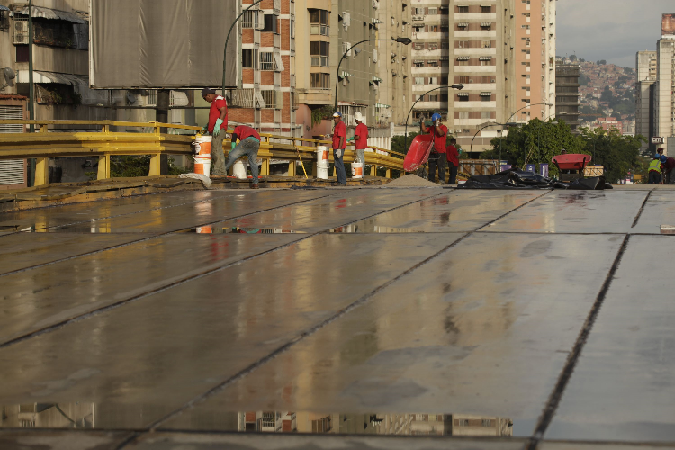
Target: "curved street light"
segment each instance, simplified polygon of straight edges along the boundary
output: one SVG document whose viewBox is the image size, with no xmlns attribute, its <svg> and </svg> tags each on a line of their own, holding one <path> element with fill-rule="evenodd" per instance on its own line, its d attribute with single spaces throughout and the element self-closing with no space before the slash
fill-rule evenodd
<svg viewBox="0 0 675 450">
<path fill-rule="evenodd" d="M 423 97 L 431 92 L 441 89 L 447 88 L 451 88 L 459 90 L 462 90 L 464 86 L 463 84 L 454 84 L 447 86 L 440 86 L 436 88 L 430 90 L 420 95 L 417 101 L 414 102 L 409 111 L 406 117 L 405 133 L 404 144 L 404 152 L 407 152 L 407 136 L 408 138 L 407 130 L 409 121 L 409 117 L 416 104 L 420 101 Z"/>
<path fill-rule="evenodd" d="M 538 103 L 528 104 L 524 107 L 518 110 L 511 115 L 506 122 L 509 123 L 513 117 L 514 116 L 521 111 L 530 107 L 530 106 L 541 105 L 553 106 L 553 104 L 552 103 L 544 102 L 540 102 Z"/>
<path fill-rule="evenodd" d="M 226 79 L 227 57 L 227 50 L 230 38 L 231 31 L 238 22 L 241 17 L 254 6 L 262 2 L 264 0 L 257 0 L 240 13 L 239 15 L 232 24 L 228 32 L 228 33 L 224 49 L 223 73 L 222 84 L 222 95 L 225 96 L 226 84 Z"/>
<path fill-rule="evenodd" d="M 338 86 L 340 81 L 339 70 L 342 62 L 350 51 L 360 44 L 366 42 L 370 41 L 372 39 L 365 39 L 358 42 L 345 51 L 343 55 L 338 64 L 336 72 L 336 77 L 335 100 L 335 112 L 338 108 Z"/>
</svg>

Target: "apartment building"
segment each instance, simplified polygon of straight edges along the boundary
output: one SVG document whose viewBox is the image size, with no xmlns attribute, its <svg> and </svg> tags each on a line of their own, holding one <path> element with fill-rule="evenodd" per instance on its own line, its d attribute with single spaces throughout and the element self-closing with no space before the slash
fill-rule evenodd
<svg viewBox="0 0 675 450">
<path fill-rule="evenodd" d="M 404 124 L 411 105 L 412 86 L 411 69 L 411 46 L 400 40 L 410 37 L 412 29 L 411 22 L 411 9 L 407 3 L 394 0 L 375 0 L 372 5 L 375 10 L 375 37 L 372 56 L 372 62 L 375 68 L 375 75 L 370 84 L 376 95 L 374 126 L 381 128 L 388 128 L 393 124 Z"/>
<path fill-rule="evenodd" d="M 555 114 L 557 119 L 565 121 L 571 128 L 574 133 L 577 133 L 580 123 L 579 119 L 580 113 L 580 85 L 579 81 L 580 75 L 580 66 L 576 64 L 564 64 L 561 60 L 556 63 L 555 89 L 556 87 Z"/>
<path fill-rule="evenodd" d="M 645 51 L 636 52 L 636 77 L 635 100 L 636 105 L 635 134 L 644 136 L 649 141 L 643 144 L 641 149 L 644 153 L 651 145 L 651 138 L 654 136 L 652 127 L 653 121 L 653 98 L 652 94 L 657 76 L 657 51 Z"/>
<path fill-rule="evenodd" d="M 229 119 L 233 124 L 240 123 L 249 124 L 261 131 L 286 136 L 298 135 L 295 118 L 294 67 L 295 44 L 294 33 L 294 2 L 290 0 L 265 0 L 244 13 L 238 25 L 241 36 L 241 88 L 230 92 L 230 108 Z M 242 0 L 241 5 L 243 10 L 252 4 L 254 0 Z"/>
<path fill-rule="evenodd" d="M 657 43 L 656 57 L 657 63 L 657 68 L 656 81 L 653 88 L 653 136 L 663 138 L 663 143 L 658 146 L 664 148 L 664 153 L 668 155 L 668 138 L 675 137 L 675 34 L 664 35 Z M 671 149 L 671 153 L 675 151 L 675 149 Z"/>
<path fill-rule="evenodd" d="M 413 40 L 412 59 L 413 94 L 416 100 L 423 96 L 415 109 L 415 118 L 437 111 L 447 114 L 447 126 L 465 149 L 473 142 L 473 150 L 478 152 L 489 148 L 489 141 L 497 135 L 497 130 L 488 128 L 481 132 L 473 139 L 476 132 L 491 122 L 503 123 L 507 121 L 527 122 L 535 117 L 545 121 L 555 115 L 555 2 L 551 0 L 421 0 L 412 5 Z M 464 84 L 464 89 L 460 91 L 444 88 L 425 94 L 432 89 L 451 84 Z"/>
</svg>

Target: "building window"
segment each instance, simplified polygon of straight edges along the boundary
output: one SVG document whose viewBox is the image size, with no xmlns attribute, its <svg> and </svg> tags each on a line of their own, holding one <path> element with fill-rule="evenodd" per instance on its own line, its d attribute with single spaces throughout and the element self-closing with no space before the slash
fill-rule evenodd
<svg viewBox="0 0 675 450">
<path fill-rule="evenodd" d="M 15 47 L 16 55 L 16 62 L 29 62 L 29 46 L 27 45 L 18 45 Z"/>
<path fill-rule="evenodd" d="M 255 28 L 255 25 L 257 25 L 257 11 L 245 11 L 242 16 L 241 20 L 242 26 L 242 28 L 246 29 L 250 29 Z"/>
<path fill-rule="evenodd" d="M 481 119 L 484 120 L 488 120 L 492 118 L 491 116 L 491 112 L 481 112 Z"/>
<path fill-rule="evenodd" d="M 9 11 L 1 10 L 0 11 L 0 31 L 4 31 L 9 29 Z"/>
<path fill-rule="evenodd" d="M 439 29 L 438 25 L 430 25 L 428 26 L 427 27 L 427 32 L 438 32 L 439 30 Z"/>
<path fill-rule="evenodd" d="M 469 119 L 469 112 L 464 111 L 460 111 L 459 114 L 458 118 L 461 120 L 465 120 Z"/>
<path fill-rule="evenodd" d="M 327 89 L 330 88 L 330 75 L 322 73 L 310 73 L 311 88 Z"/>
<path fill-rule="evenodd" d="M 310 34 L 314 35 L 318 35 L 329 36 L 329 12 L 325 10 L 315 9 L 309 9 L 310 19 Z"/>
<path fill-rule="evenodd" d="M 441 49 L 449 49 L 449 42 L 448 40 L 445 40 L 441 41 Z"/>
<path fill-rule="evenodd" d="M 310 43 L 310 47 L 311 67 L 328 67 L 329 46 L 329 42 L 317 41 L 312 41 Z"/>
<path fill-rule="evenodd" d="M 490 102 L 491 100 L 491 94 L 489 93 L 481 93 L 481 101 L 484 102 Z"/>
<path fill-rule="evenodd" d="M 425 66 L 425 65 L 424 61 L 421 61 L 417 60 L 419 61 L 414 61 L 413 65 L 416 67 L 420 68 Z"/>
<path fill-rule="evenodd" d="M 274 56 L 272 52 L 260 52 L 260 70 L 267 71 L 273 71 L 275 68 L 274 60 Z"/>
<path fill-rule="evenodd" d="M 434 60 L 430 60 L 428 61 L 427 62 L 427 66 L 430 67 L 438 67 L 438 61 Z"/>
<path fill-rule="evenodd" d="M 417 85 L 424 85 L 425 83 L 425 78 L 423 77 L 414 77 L 414 84 Z"/>
<path fill-rule="evenodd" d="M 469 13 L 469 6 L 457 6 L 457 12 L 461 14 L 464 14 Z"/>
<path fill-rule="evenodd" d="M 491 66 L 492 64 L 492 62 L 490 58 L 481 58 L 480 61 L 480 65 L 483 66 Z"/>
<path fill-rule="evenodd" d="M 487 13 L 491 13 L 491 6 L 487 5 L 489 6 L 481 6 L 481 13 L 485 14 Z"/>
<path fill-rule="evenodd" d="M 434 95 L 428 95 L 428 101 L 431 102 L 438 102 L 438 95 L 432 94 Z"/>
<path fill-rule="evenodd" d="M 491 47 L 491 41 L 489 40 L 483 40 L 481 44 L 481 48 L 486 49 L 492 48 Z"/>
<path fill-rule="evenodd" d="M 448 103 L 448 94 L 440 94 L 440 102 Z"/>
<path fill-rule="evenodd" d="M 425 48 L 425 43 L 414 43 L 414 50 L 424 50 Z"/>
<path fill-rule="evenodd" d="M 466 40 L 459 40 L 461 41 L 456 41 L 459 49 L 466 49 L 470 48 L 470 42 L 472 41 Z"/>
<path fill-rule="evenodd" d="M 431 85 L 438 85 L 438 77 L 429 77 L 429 81 L 428 84 Z"/>
<path fill-rule="evenodd" d="M 491 23 L 490 23 L 484 22 L 486 23 L 481 23 L 481 30 L 483 31 L 487 31 L 491 30 Z"/>
<path fill-rule="evenodd" d="M 458 79 L 460 84 L 469 84 L 469 81 L 470 77 L 468 76 L 459 76 Z"/>
<path fill-rule="evenodd" d="M 467 94 L 458 94 L 458 101 L 461 102 L 468 102 L 469 100 L 469 95 Z"/>
<path fill-rule="evenodd" d="M 267 32 L 271 32 L 278 33 L 278 18 L 276 15 L 272 14 L 265 14 L 265 28 L 261 31 Z"/>
<path fill-rule="evenodd" d="M 257 59 L 257 50 L 253 49 L 242 49 L 242 68 L 256 68 L 255 63 Z"/>
<path fill-rule="evenodd" d="M 429 43 L 428 45 L 428 49 L 431 50 L 437 50 L 438 48 L 438 43 Z"/>
<path fill-rule="evenodd" d="M 461 57 L 456 59 L 457 63 L 456 65 L 459 66 L 469 66 L 469 58 L 467 57 Z"/>
<path fill-rule="evenodd" d="M 429 7 L 427 11 L 428 11 L 427 14 L 432 15 L 437 15 L 437 8 L 435 7 Z"/>
<path fill-rule="evenodd" d="M 262 96 L 265 103 L 265 109 L 275 109 L 275 105 L 276 91 L 274 90 L 263 90 L 261 91 L 260 91 Z"/>
</svg>

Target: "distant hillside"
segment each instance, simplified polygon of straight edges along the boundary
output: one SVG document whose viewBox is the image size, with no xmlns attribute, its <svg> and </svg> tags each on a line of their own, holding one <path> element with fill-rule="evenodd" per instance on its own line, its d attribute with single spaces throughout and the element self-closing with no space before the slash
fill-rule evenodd
<svg viewBox="0 0 675 450">
<path fill-rule="evenodd" d="M 580 60 L 581 73 L 580 84 L 582 121 L 592 121 L 600 117 L 607 117 L 611 116 L 623 121 L 632 121 L 635 117 L 635 106 L 634 102 L 635 88 L 635 72 L 633 68 L 620 67 L 613 64 L 608 64 L 603 60 L 596 62 L 592 62 Z"/>
</svg>

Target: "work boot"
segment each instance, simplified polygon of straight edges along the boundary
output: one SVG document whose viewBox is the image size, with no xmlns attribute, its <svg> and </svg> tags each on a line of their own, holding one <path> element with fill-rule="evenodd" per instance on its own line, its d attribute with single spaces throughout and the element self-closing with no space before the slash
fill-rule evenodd
<svg viewBox="0 0 675 450">
<path fill-rule="evenodd" d="M 250 189 L 259 189 L 259 184 L 257 183 L 253 184 L 253 183 L 250 185 Z"/>
</svg>

